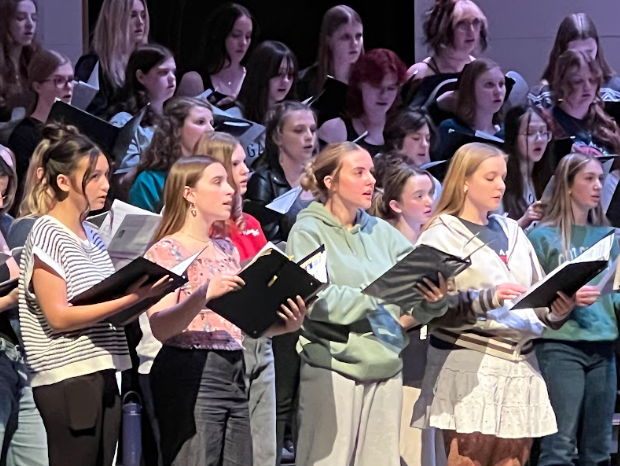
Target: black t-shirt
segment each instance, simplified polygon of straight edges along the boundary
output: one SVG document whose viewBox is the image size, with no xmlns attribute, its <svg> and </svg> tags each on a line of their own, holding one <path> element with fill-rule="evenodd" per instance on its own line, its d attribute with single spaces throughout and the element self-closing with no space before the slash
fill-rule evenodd
<svg viewBox="0 0 620 466">
<path fill-rule="evenodd" d="M 24 179 L 29 165 L 30 160 L 35 149 L 41 140 L 42 136 L 43 123 L 31 117 L 27 117 L 16 126 L 9 139 L 8 146 L 15 154 L 16 160 L 16 172 L 19 180 Z"/>
<path fill-rule="evenodd" d="M 17 215 L 19 207 L 23 194 L 27 171 L 34 151 L 42 138 L 43 123 L 31 117 L 27 117 L 16 126 L 9 139 L 8 146 L 14 153 L 16 158 L 17 190 L 15 197 L 16 201 L 11 210 L 11 214 Z"/>
<path fill-rule="evenodd" d="M 498 221 L 491 217 L 487 225 L 481 225 L 459 218 L 460 221 L 469 229 L 472 234 L 476 235 L 480 240 L 497 253 L 504 263 L 507 263 L 508 238 Z"/>
</svg>

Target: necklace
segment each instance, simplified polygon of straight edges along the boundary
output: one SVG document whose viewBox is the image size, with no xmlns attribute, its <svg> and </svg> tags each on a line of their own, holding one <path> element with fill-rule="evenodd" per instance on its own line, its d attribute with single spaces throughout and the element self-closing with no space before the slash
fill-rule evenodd
<svg viewBox="0 0 620 466">
<path fill-rule="evenodd" d="M 181 230 L 179 232 L 192 239 L 198 241 L 202 243 L 207 244 L 211 242 L 211 239 L 206 240 L 195 237 Z"/>
<path fill-rule="evenodd" d="M 228 73 L 223 73 L 219 75 L 213 75 L 211 79 L 215 78 L 218 82 L 219 80 L 222 87 L 226 86 L 231 93 L 235 93 L 236 89 L 241 86 L 239 85 L 243 82 L 246 72 L 245 68 L 242 67 L 241 75 L 234 70 L 232 70 Z M 223 76 L 223 74 L 229 74 L 228 77 Z"/>
</svg>

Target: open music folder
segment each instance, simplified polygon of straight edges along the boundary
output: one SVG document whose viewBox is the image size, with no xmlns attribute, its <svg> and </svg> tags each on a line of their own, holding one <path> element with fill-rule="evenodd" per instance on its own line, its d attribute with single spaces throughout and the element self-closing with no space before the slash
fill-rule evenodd
<svg viewBox="0 0 620 466">
<path fill-rule="evenodd" d="M 294 299 L 298 295 L 307 301 L 328 286 L 327 259 L 324 246 L 320 247 L 297 263 L 292 261 L 275 246 L 270 243 L 238 274 L 246 283 L 240 290 L 230 292 L 209 302 L 208 308 L 230 321 L 252 338 L 258 338 L 280 319 L 277 313 L 289 298 Z"/>
<path fill-rule="evenodd" d="M 109 212 L 87 219 L 98 225 L 98 233 L 106 245 L 112 261 L 117 270 L 145 253 L 155 232 L 161 221 L 161 215 L 147 211 L 115 199 Z"/>
<path fill-rule="evenodd" d="M 418 245 L 412 251 L 376 280 L 363 289 L 363 293 L 382 299 L 389 303 L 397 305 L 403 309 L 410 308 L 424 300 L 423 296 L 416 290 L 415 285 L 420 283 L 424 284 L 423 279 L 425 278 L 438 285 L 438 273 L 441 273 L 446 280 L 459 274 L 471 265 L 471 255 L 476 252 L 479 248 L 464 258 L 440 250 L 428 245 Z"/>
<path fill-rule="evenodd" d="M 122 127 L 119 128 L 104 120 L 94 116 L 81 109 L 56 99 L 56 101 L 53 105 L 46 123 L 57 122 L 74 126 L 82 133 L 88 137 L 107 155 L 119 166 L 121 161 L 134 137 L 148 107 L 148 105 Z"/>
<path fill-rule="evenodd" d="M 557 292 L 561 291 L 569 296 L 574 295 L 579 289 L 587 284 L 609 266 L 610 257 L 614 239 L 614 230 L 610 228 L 610 232 L 588 249 L 573 260 L 565 262 L 552 271 L 544 278 L 528 289 L 524 294 L 512 301 L 512 309 L 521 309 L 547 307 L 558 297 Z"/>
<path fill-rule="evenodd" d="M 113 300 L 127 295 L 128 288 L 147 275 L 147 284 L 152 284 L 167 276 L 171 279 L 159 295 L 140 302 L 106 319 L 110 323 L 116 327 L 121 327 L 132 321 L 168 294 L 187 283 L 188 279 L 186 273 L 189 267 L 204 249 L 202 249 L 177 265 L 169 270 L 143 257 L 138 257 L 112 275 L 72 299 L 70 303 L 75 306 L 90 305 Z"/>
</svg>

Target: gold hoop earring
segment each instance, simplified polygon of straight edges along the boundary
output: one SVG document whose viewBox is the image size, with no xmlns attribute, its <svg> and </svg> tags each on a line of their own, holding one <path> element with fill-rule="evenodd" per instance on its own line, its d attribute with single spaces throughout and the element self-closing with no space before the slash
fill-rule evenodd
<svg viewBox="0 0 620 466">
<path fill-rule="evenodd" d="M 198 216 L 197 215 L 197 211 L 196 208 L 194 204 L 190 204 L 190 214 L 194 217 Z"/>
</svg>

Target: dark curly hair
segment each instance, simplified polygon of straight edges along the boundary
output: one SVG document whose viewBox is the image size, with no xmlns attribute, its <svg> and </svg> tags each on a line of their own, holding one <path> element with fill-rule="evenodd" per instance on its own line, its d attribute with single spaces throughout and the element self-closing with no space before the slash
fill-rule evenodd
<svg viewBox="0 0 620 466">
<path fill-rule="evenodd" d="M 179 97 L 171 99 L 165 103 L 162 116 L 156 129 L 151 142 L 137 165 L 124 182 L 130 187 L 139 174 L 145 171 L 169 171 L 171 166 L 183 156 L 180 142 L 182 129 L 185 121 L 193 108 L 198 107 L 213 109 L 210 103 L 206 100 L 192 97 Z"/>
</svg>

